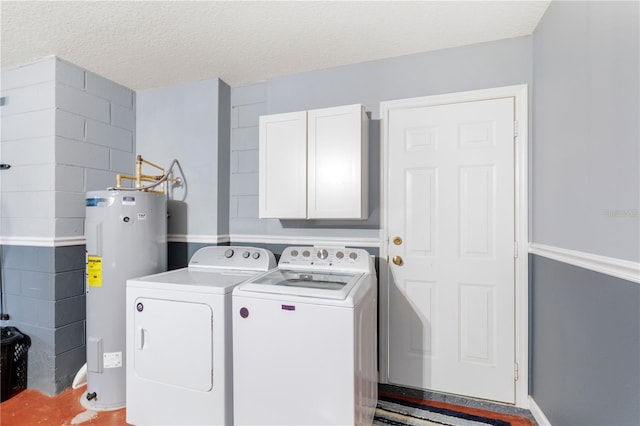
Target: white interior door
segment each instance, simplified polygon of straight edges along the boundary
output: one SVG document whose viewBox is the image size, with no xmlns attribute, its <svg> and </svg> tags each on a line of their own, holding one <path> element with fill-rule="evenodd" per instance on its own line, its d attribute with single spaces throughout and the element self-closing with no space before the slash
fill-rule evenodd
<svg viewBox="0 0 640 426">
<path fill-rule="evenodd" d="M 387 217 L 389 268 L 388 322 L 389 338 L 388 378 L 391 383 L 512 403 L 515 403 L 515 343 L 514 292 L 515 288 L 514 123 L 514 98 L 506 98 L 432 106 L 390 109 L 388 119 L 388 194 Z"/>
</svg>

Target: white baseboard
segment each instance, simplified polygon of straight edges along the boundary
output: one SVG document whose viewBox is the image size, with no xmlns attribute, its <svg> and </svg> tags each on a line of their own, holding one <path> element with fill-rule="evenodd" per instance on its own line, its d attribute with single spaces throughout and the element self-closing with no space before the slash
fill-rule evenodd
<svg viewBox="0 0 640 426">
<path fill-rule="evenodd" d="M 529 409 L 539 426 L 552 426 L 550 422 L 532 397 L 533 396 L 529 396 Z"/>
<path fill-rule="evenodd" d="M 529 253 L 594 271 L 640 284 L 640 263 L 592 254 L 573 250 L 566 249 L 535 243 L 529 243 Z"/>
</svg>

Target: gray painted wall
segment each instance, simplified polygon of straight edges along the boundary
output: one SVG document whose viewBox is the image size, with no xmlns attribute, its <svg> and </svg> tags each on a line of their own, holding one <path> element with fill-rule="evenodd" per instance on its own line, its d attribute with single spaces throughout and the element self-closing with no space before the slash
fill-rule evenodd
<svg viewBox="0 0 640 426">
<path fill-rule="evenodd" d="M 640 53 L 639 2 L 553 2 L 534 33 L 533 42 L 534 90 L 533 97 L 533 192 L 531 198 L 534 242 L 632 261 L 640 261 L 640 128 L 638 122 L 640 115 Z"/>
<path fill-rule="evenodd" d="M 269 79 L 265 82 L 232 89 L 232 157 L 238 160 L 236 172 L 232 163 L 231 189 L 230 230 L 231 235 L 249 235 L 260 234 L 317 237 L 366 238 L 378 239 L 380 223 L 380 164 L 379 105 L 380 101 L 531 83 L 531 37 L 520 37 L 511 39 L 381 60 Z M 371 115 L 369 184 L 370 216 L 366 221 L 296 221 L 258 218 L 257 190 L 258 186 L 258 116 L 262 114 L 279 113 L 343 105 L 361 102 Z"/>
<path fill-rule="evenodd" d="M 135 139 L 134 134 L 135 113 L 133 91 L 58 58 L 49 57 L 34 62 L 2 70 L 2 96 L 6 97 L 6 104 L 0 108 L 2 122 L 0 144 L 1 162 L 11 164 L 11 168 L 2 172 L 0 183 L 0 240 L 10 239 L 12 245 L 0 245 L 0 270 L 9 321 L 3 321 L 2 325 L 15 325 L 32 339 L 32 345 L 29 351 L 28 386 L 53 395 L 67 388 L 85 360 L 85 302 L 84 289 L 85 245 L 54 247 L 60 240 L 69 238 L 81 240 L 84 234 L 85 192 L 115 185 L 117 173 L 132 173 L 134 166 Z"/>
<path fill-rule="evenodd" d="M 553 426 L 574 425 L 629 425 L 640 425 L 640 285 L 537 256 L 530 256 L 532 274 L 530 300 L 532 325 L 531 336 L 531 368 L 530 393 Z"/>
<path fill-rule="evenodd" d="M 533 242 L 638 262 L 640 232 L 638 212 L 640 187 L 639 164 L 640 159 L 639 108 L 640 3 L 636 2 L 552 2 L 533 36 L 533 79 L 532 208 Z M 640 425 L 640 285 L 536 256 L 530 256 L 530 359 L 530 393 L 553 425 Z"/>
<path fill-rule="evenodd" d="M 168 226 L 170 235 L 213 236 L 228 234 L 229 138 L 229 106 L 230 88 L 218 78 L 168 87 L 137 92 L 136 109 L 136 127 L 137 153 L 155 164 L 168 168 L 173 159 L 177 159 L 181 164 L 187 184 L 186 191 L 184 187 L 174 187 L 172 198 L 168 206 L 171 215 Z"/>
</svg>

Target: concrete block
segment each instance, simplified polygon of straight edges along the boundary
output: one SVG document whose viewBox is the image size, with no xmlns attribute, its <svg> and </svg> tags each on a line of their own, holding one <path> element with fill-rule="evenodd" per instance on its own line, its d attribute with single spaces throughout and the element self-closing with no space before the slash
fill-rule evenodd
<svg viewBox="0 0 640 426">
<path fill-rule="evenodd" d="M 3 267 L 7 269 L 26 271 L 48 272 L 52 273 L 55 272 L 55 249 L 51 247 L 22 246 L 7 245 L 3 247 Z"/>
<path fill-rule="evenodd" d="M 239 124 L 239 111 L 238 107 L 233 107 L 231 108 L 230 117 L 230 123 L 231 129 L 233 129 L 238 128 Z"/>
<path fill-rule="evenodd" d="M 55 112 L 55 135 L 77 140 L 85 140 L 85 119 L 79 115 L 58 109 Z"/>
<path fill-rule="evenodd" d="M 55 301 L 55 274 L 46 272 L 26 271 L 21 271 L 20 278 L 21 296 L 29 298 L 46 300 L 51 301 Z"/>
<path fill-rule="evenodd" d="M 55 77 L 55 58 L 52 56 L 32 62 L 3 69 L 0 74 L 1 82 L 1 86 L 3 90 L 32 85 L 48 81 L 54 81 Z"/>
<path fill-rule="evenodd" d="M 17 192 L 6 192 L 2 194 L 2 218 L 55 218 L 55 191 L 29 191 Z"/>
<path fill-rule="evenodd" d="M 258 172 L 254 173 L 239 173 L 231 174 L 230 190 L 230 194 L 235 195 L 258 195 Z"/>
<path fill-rule="evenodd" d="M 59 191 L 80 192 L 84 192 L 84 172 L 83 168 L 74 166 L 64 165 L 55 165 L 55 189 Z"/>
<path fill-rule="evenodd" d="M 47 136 L 45 137 L 7 141 L 3 140 L 0 146 L 0 156 L 3 162 L 9 163 L 13 167 L 38 164 L 51 164 L 55 163 L 55 136 Z M 4 174 L 9 173 L 7 170 Z"/>
<path fill-rule="evenodd" d="M 123 86 L 89 71 L 86 71 L 86 92 L 99 96 L 112 102 L 129 108 L 133 108 L 133 91 Z"/>
<path fill-rule="evenodd" d="M 233 193 L 230 197 L 229 217 L 232 218 L 236 218 L 238 214 L 238 200 L 239 196 L 234 196 Z"/>
<path fill-rule="evenodd" d="M 19 192 L 34 191 L 51 191 L 55 190 L 55 170 L 56 168 L 54 164 L 40 164 L 34 165 L 12 167 L 8 170 L 2 171 L 2 178 L 0 182 L 0 187 L 3 193 L 15 191 Z"/>
<path fill-rule="evenodd" d="M 111 124 L 117 127 L 123 128 L 131 131 L 135 131 L 135 110 L 131 108 L 124 107 L 114 103 L 111 103 Z"/>
<path fill-rule="evenodd" d="M 56 114 L 53 108 L 48 110 L 44 110 L 6 116 L 2 116 L 1 121 L 0 137 L 3 143 L 7 141 L 12 140 L 36 138 L 54 135 L 56 126 Z"/>
<path fill-rule="evenodd" d="M 2 268 L 3 278 L 2 284 L 3 286 L 3 292 L 8 295 L 21 295 L 21 277 L 22 271 L 15 269 Z"/>
<path fill-rule="evenodd" d="M 133 132 L 125 129 L 120 128 L 92 120 L 87 120 L 86 139 L 89 142 L 108 147 L 118 149 L 124 151 L 133 152 Z"/>
<path fill-rule="evenodd" d="M 85 268 L 81 269 L 58 273 L 55 274 L 55 300 L 58 300 L 81 295 L 85 293 Z M 69 262 L 78 263 L 78 258 L 74 259 L 69 259 Z"/>
<path fill-rule="evenodd" d="M 238 173 L 239 169 L 239 165 L 238 156 L 239 151 L 232 151 L 230 154 L 230 173 Z"/>
<path fill-rule="evenodd" d="M 85 331 L 84 320 L 80 320 L 80 321 L 63 326 L 55 329 L 55 347 L 54 354 L 58 355 L 73 349 L 85 346 Z"/>
<path fill-rule="evenodd" d="M 56 57 L 55 72 L 55 78 L 56 82 L 82 90 L 85 88 L 85 70 L 71 63 Z"/>
<path fill-rule="evenodd" d="M 4 237 L 17 237 L 33 239 L 49 239 L 54 237 L 55 233 L 55 219 L 51 218 L 4 218 L 0 223 L 0 234 Z"/>
<path fill-rule="evenodd" d="M 132 152 L 128 152 L 122 151 L 115 149 L 110 149 L 110 164 L 109 169 L 114 172 L 131 175 L 135 174 L 135 167 L 136 155 Z"/>
<path fill-rule="evenodd" d="M 238 110 L 238 127 L 242 127 L 257 126 L 259 123 L 259 116 L 267 114 L 267 105 L 265 102 L 252 104 L 242 105 L 235 108 Z"/>
<path fill-rule="evenodd" d="M 44 327 L 53 327 L 55 318 L 55 301 L 51 301 L 21 296 L 13 296 L 11 300 L 7 300 L 7 312 L 10 312 L 11 318 L 14 321 L 35 326 Z"/>
<path fill-rule="evenodd" d="M 85 117 L 91 118 L 108 124 L 110 120 L 110 104 L 107 100 L 72 87 L 61 84 L 57 84 L 55 88 L 56 96 L 56 107 L 63 110 Z"/>
<path fill-rule="evenodd" d="M 69 219 L 64 218 L 60 219 L 55 219 L 54 232 L 54 237 L 59 238 L 80 238 L 84 236 L 84 218 L 80 219 Z"/>
<path fill-rule="evenodd" d="M 99 145 L 61 137 L 55 137 L 55 162 L 60 165 L 67 165 L 107 170 L 109 169 L 109 149 Z"/>
<path fill-rule="evenodd" d="M 7 90 L 2 88 L 1 96 L 5 97 L 5 104 L 0 109 L 0 114 L 3 116 L 41 110 L 53 109 L 56 105 L 55 94 L 55 85 L 53 81 Z"/>
<path fill-rule="evenodd" d="M 55 191 L 55 218 L 79 218 L 84 219 L 85 215 L 85 192 L 73 192 Z"/>
<path fill-rule="evenodd" d="M 69 388 L 76 374 L 86 361 L 86 350 L 84 345 L 59 354 L 55 358 L 55 394 L 59 393 Z"/>
<path fill-rule="evenodd" d="M 258 218 L 259 204 L 257 195 L 253 196 L 241 196 L 237 197 L 238 201 L 238 209 L 236 217 L 239 218 Z"/>
<path fill-rule="evenodd" d="M 260 82 L 258 83 L 231 88 L 231 105 L 236 106 L 257 103 L 266 102 L 267 98 L 267 82 Z"/>
<path fill-rule="evenodd" d="M 258 172 L 259 162 L 259 152 L 256 148 L 255 150 L 250 150 L 236 151 L 238 158 L 238 173 L 245 173 Z"/>
<path fill-rule="evenodd" d="M 86 315 L 85 299 L 85 295 L 82 295 L 60 300 L 55 302 L 55 319 L 54 326 L 59 327 L 84 320 Z"/>
<path fill-rule="evenodd" d="M 84 271 L 86 260 L 85 255 L 86 245 L 76 245 L 72 246 L 55 247 L 55 272 L 59 273 L 63 272 L 78 271 Z"/>
<path fill-rule="evenodd" d="M 89 191 L 100 190 L 104 190 L 110 187 L 114 187 L 116 184 L 116 174 L 115 172 L 92 169 L 87 168 L 85 171 L 85 192 Z"/>
<path fill-rule="evenodd" d="M 259 149 L 259 127 L 257 126 L 253 126 L 231 129 L 231 149 L 234 150 Z"/>
</svg>

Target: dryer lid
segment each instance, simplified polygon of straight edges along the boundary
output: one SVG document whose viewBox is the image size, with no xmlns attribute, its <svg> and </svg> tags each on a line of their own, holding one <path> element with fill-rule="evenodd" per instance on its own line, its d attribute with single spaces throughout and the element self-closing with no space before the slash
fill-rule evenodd
<svg viewBox="0 0 640 426">
<path fill-rule="evenodd" d="M 257 278 L 248 282 L 241 287 L 243 291 L 312 297 L 328 299 L 344 300 L 347 296 L 355 284 L 364 274 L 362 273 L 351 273 L 305 270 L 298 270 L 276 269 Z"/>
</svg>

